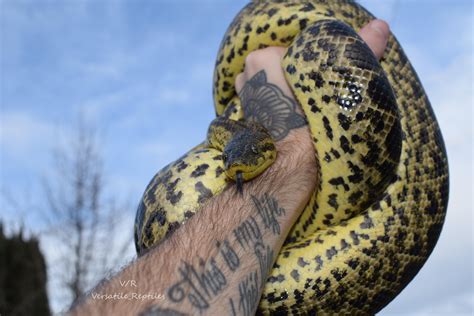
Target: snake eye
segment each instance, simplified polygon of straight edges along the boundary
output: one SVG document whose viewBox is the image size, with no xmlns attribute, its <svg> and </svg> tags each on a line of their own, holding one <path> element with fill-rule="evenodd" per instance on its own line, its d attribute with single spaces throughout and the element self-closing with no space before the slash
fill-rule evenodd
<svg viewBox="0 0 474 316">
<path fill-rule="evenodd" d="M 255 145 L 251 145 L 251 149 L 253 153 L 258 154 L 258 151 L 256 146 Z"/>
<path fill-rule="evenodd" d="M 222 159 L 224 163 L 226 162 L 228 158 L 227 154 L 223 153 L 222 155 Z"/>
</svg>

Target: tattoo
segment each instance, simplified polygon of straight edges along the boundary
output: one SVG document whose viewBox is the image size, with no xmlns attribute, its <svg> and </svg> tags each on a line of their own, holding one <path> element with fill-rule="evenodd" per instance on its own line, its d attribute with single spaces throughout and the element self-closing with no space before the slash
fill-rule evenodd
<svg viewBox="0 0 474 316">
<path fill-rule="evenodd" d="M 138 316 L 186 316 L 187 314 L 168 308 L 160 308 L 162 307 L 156 305 L 152 305 L 141 312 Z"/>
<path fill-rule="evenodd" d="M 215 258 L 210 258 L 210 267 L 206 267 L 204 260 L 200 258 L 199 268 L 201 272 L 196 271 L 195 267 L 186 262 L 183 262 L 183 266 L 178 269 L 182 279 L 171 287 L 168 291 L 168 295 L 171 301 L 175 303 L 182 302 L 187 297 L 190 304 L 200 310 L 207 309 L 209 306 L 209 300 L 221 293 L 227 284 L 226 277 L 216 263 Z M 190 288 L 188 295 L 182 285 L 188 285 Z"/>
<path fill-rule="evenodd" d="M 273 234 L 278 235 L 280 234 L 280 226 L 276 218 L 284 214 L 285 214 L 285 210 L 279 207 L 277 200 L 272 197 L 269 197 L 267 193 L 266 193 L 259 199 L 253 195 L 250 196 L 264 224 L 265 228 L 272 230 Z"/>
<path fill-rule="evenodd" d="M 255 244 L 255 248 L 254 251 L 259 263 L 260 272 L 261 278 L 261 282 L 260 286 L 263 287 L 265 283 L 266 279 L 266 277 L 270 271 L 272 267 L 273 263 L 274 253 L 273 249 L 268 245 L 264 245 L 264 244 L 259 242 Z"/>
<path fill-rule="evenodd" d="M 260 299 L 261 290 L 264 286 L 266 281 L 266 277 L 272 266 L 274 253 L 272 249 L 269 245 L 264 245 L 261 241 L 257 241 L 254 246 L 254 251 L 259 263 L 259 271 L 256 270 L 248 275 L 244 280 L 239 283 L 239 299 L 238 310 L 240 313 L 236 312 L 232 297 L 230 301 L 232 315 L 253 315 Z"/>
<path fill-rule="evenodd" d="M 272 267 L 274 258 L 274 251 L 270 246 L 263 243 L 261 231 L 257 222 L 254 217 L 251 216 L 234 230 L 234 236 L 244 250 L 252 245 L 254 249 L 254 253 L 259 263 L 259 270 L 253 272 L 244 279 L 239 285 L 239 302 L 237 310 L 232 298 L 229 300 L 231 315 L 253 315 L 258 304 L 261 292 L 265 284 L 267 275 Z M 278 201 L 267 194 L 264 194 L 260 199 L 252 195 L 251 198 L 266 230 L 271 230 L 273 234 L 281 234 L 280 226 L 277 220 L 281 215 L 285 214 L 285 210 L 278 206 Z"/>
<path fill-rule="evenodd" d="M 228 267 L 231 271 L 235 271 L 239 266 L 240 264 L 240 260 L 237 254 L 233 248 L 231 246 L 228 240 L 224 240 L 224 244 L 221 250 L 221 253 Z M 221 246 L 220 242 L 217 242 L 216 244 L 218 248 L 219 247 Z"/>
<path fill-rule="evenodd" d="M 255 241 L 262 240 L 262 235 L 259 227 L 254 217 L 251 216 L 235 229 L 233 231 L 235 237 L 237 241 L 244 250 L 248 247 L 252 245 Z"/>
<path fill-rule="evenodd" d="M 229 300 L 231 311 L 231 315 L 233 316 L 237 316 L 237 313 L 235 308 L 234 303 L 232 298 L 229 298 Z"/>
<path fill-rule="evenodd" d="M 249 316 L 254 314 L 254 310 L 257 305 L 258 301 L 260 297 L 260 290 L 257 271 L 254 271 L 247 276 L 243 281 L 239 283 L 239 302 L 238 307 L 244 316 Z"/>
<path fill-rule="evenodd" d="M 180 303 L 186 300 L 192 306 L 202 312 L 210 307 L 211 303 L 215 301 L 228 285 L 228 281 L 223 271 L 220 267 L 227 266 L 231 272 L 236 272 L 241 266 L 241 259 L 232 245 L 237 244 L 247 253 L 253 253 L 258 263 L 258 268 L 243 279 L 237 287 L 239 298 L 234 302 L 233 298 L 229 298 L 229 307 L 232 315 L 252 315 L 256 310 L 260 297 L 261 291 L 265 284 L 267 276 L 272 266 L 275 255 L 274 251 L 270 245 L 264 243 L 263 236 L 263 230 L 267 230 L 275 234 L 281 234 L 280 226 L 277 219 L 285 214 L 285 210 L 279 206 L 277 200 L 265 193 L 261 198 L 251 195 L 251 199 L 259 216 L 250 216 L 233 230 L 233 240 L 225 239 L 221 241 L 214 241 L 219 253 L 216 257 L 210 257 L 207 263 L 201 258 L 197 267 L 184 261 L 178 269 L 180 280 L 171 286 L 167 293 L 171 302 Z M 156 315 L 169 315 L 165 313 L 174 310 L 157 309 L 164 314 L 157 313 Z M 156 314 L 143 314 L 147 316 Z M 261 219 L 261 223 L 256 220 Z"/>
<path fill-rule="evenodd" d="M 283 94 L 282 90 L 277 86 L 267 82 L 266 73 L 262 70 L 248 80 L 240 93 L 240 96 L 245 119 L 248 121 L 253 121 L 262 124 L 270 133 L 273 139 L 277 141 L 284 139 L 288 134 L 291 129 L 295 129 L 303 126 L 307 124 L 305 116 L 296 112 L 298 105 L 295 100 Z"/>
</svg>

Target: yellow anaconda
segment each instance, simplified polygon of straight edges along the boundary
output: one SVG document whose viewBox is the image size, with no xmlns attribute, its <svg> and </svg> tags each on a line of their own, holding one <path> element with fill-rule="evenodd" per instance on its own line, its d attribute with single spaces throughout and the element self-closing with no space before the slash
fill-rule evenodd
<svg viewBox="0 0 474 316">
<path fill-rule="evenodd" d="M 261 314 L 329 314 L 350 315 L 375 313 L 391 301 L 413 278 L 427 259 L 436 243 L 444 221 L 448 197 L 448 167 L 444 143 L 434 114 L 419 79 L 395 37 L 391 35 L 380 64 L 356 32 L 374 17 L 358 4 L 348 0 L 278 1 L 250 2 L 232 22 L 225 35 L 218 54 L 214 76 L 214 98 L 217 115 L 237 120 L 242 118 L 242 110 L 234 86 L 236 75 L 243 71 L 245 58 L 249 52 L 268 46 L 288 46 L 282 65 L 287 80 L 304 112 L 310 127 L 320 168 L 320 185 L 290 233 L 268 278 L 258 309 Z M 198 146 L 159 172 L 147 187 L 137 213 L 135 225 L 135 241 L 138 252 L 142 252 L 176 229 L 181 223 L 194 214 L 199 205 L 225 188 L 227 182 L 221 152 L 213 148 Z"/>
</svg>

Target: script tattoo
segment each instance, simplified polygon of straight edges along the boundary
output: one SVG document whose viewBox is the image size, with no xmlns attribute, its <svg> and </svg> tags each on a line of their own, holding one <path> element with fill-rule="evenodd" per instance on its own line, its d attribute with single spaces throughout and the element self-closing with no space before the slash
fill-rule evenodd
<svg viewBox="0 0 474 316">
<path fill-rule="evenodd" d="M 261 282 L 260 286 L 263 287 L 266 281 L 265 276 L 267 276 L 271 268 L 273 263 L 274 253 L 273 249 L 271 247 L 260 242 L 259 242 L 255 244 L 255 248 L 254 251 L 259 263 L 260 272 L 261 278 Z"/>
<path fill-rule="evenodd" d="M 260 199 L 251 194 L 251 198 L 264 225 L 266 229 L 271 229 L 272 233 L 276 235 L 280 235 L 280 226 L 278 222 L 277 217 L 281 216 L 281 215 L 285 214 L 285 210 L 277 205 L 279 204 L 276 199 L 272 197 L 269 197 L 266 192 Z"/>
<path fill-rule="evenodd" d="M 298 128 L 307 124 L 305 116 L 297 113 L 296 110 L 298 106 L 295 100 L 283 94 L 282 90 L 277 86 L 267 82 L 266 73 L 262 70 L 248 80 L 239 94 L 241 101 L 244 114 L 246 120 L 260 123 L 268 130 L 275 141 L 281 140 L 287 136 L 290 130 Z"/>
<path fill-rule="evenodd" d="M 141 312 L 138 316 L 186 316 L 187 314 L 168 308 L 160 308 L 162 307 L 156 305 L 152 305 Z"/>
<path fill-rule="evenodd" d="M 258 300 L 260 297 L 259 292 L 260 290 L 257 271 L 254 271 L 247 276 L 243 281 L 239 283 L 239 310 L 242 311 L 243 315 L 248 316 L 253 315 L 254 313 L 255 306 L 257 306 Z"/>
<path fill-rule="evenodd" d="M 238 304 L 234 303 L 234 298 L 229 298 L 230 312 L 233 315 L 252 315 L 257 307 L 261 291 L 265 284 L 267 275 L 272 267 L 275 255 L 271 246 L 264 244 L 262 236 L 262 232 L 257 222 L 253 216 L 251 216 L 233 231 L 236 239 L 244 250 L 252 249 L 258 261 L 259 269 L 250 274 L 239 283 L 238 292 L 239 297 Z M 285 214 L 285 210 L 278 206 L 277 200 L 267 194 L 265 194 L 259 198 L 251 194 L 251 199 L 264 226 L 264 229 L 270 231 L 274 234 L 280 234 L 281 232 L 277 218 Z"/>
<path fill-rule="evenodd" d="M 250 196 L 257 215 L 248 217 L 225 238 L 221 241 L 214 241 L 217 248 L 217 255 L 209 257 L 207 261 L 200 257 L 196 266 L 183 260 L 177 271 L 181 278 L 168 289 L 167 296 L 172 303 L 181 303 L 186 301 L 201 313 L 209 308 L 211 304 L 219 299 L 219 295 L 228 287 L 231 279 L 224 272 L 229 271 L 234 274 L 241 267 L 243 258 L 239 257 L 239 253 L 248 253 L 258 261 L 258 268 L 252 272 L 239 282 L 237 290 L 239 299 L 229 298 L 230 312 L 234 315 L 252 315 L 256 310 L 262 289 L 265 284 L 266 278 L 272 266 L 275 254 L 271 246 L 264 242 L 264 231 L 276 235 L 282 233 L 277 219 L 285 214 L 285 210 L 279 206 L 277 200 L 266 193 L 262 197 Z M 156 308 L 144 311 L 144 315 L 177 315 L 173 309 L 162 309 Z M 233 248 L 238 244 L 244 252 L 238 252 Z M 229 270 L 220 268 L 226 266 Z"/>
<path fill-rule="evenodd" d="M 199 268 L 198 266 L 199 271 L 192 265 L 184 261 L 183 264 L 178 270 L 181 276 L 181 280 L 173 285 L 168 291 L 168 296 L 172 302 L 177 303 L 182 302 L 187 297 L 191 305 L 201 310 L 209 308 L 209 300 L 215 297 L 222 292 L 227 283 L 226 277 L 218 266 L 214 258 L 209 259 L 209 266 L 207 267 L 203 259 L 200 259 Z M 189 292 L 185 292 L 188 286 L 190 288 Z"/>
<path fill-rule="evenodd" d="M 273 250 L 269 245 L 265 245 L 260 241 L 256 241 L 254 245 L 254 253 L 257 258 L 259 265 L 259 271 L 256 270 L 251 273 L 239 283 L 238 290 L 239 298 L 237 307 L 232 298 L 229 299 L 230 309 L 232 315 L 253 315 L 257 306 L 260 296 L 260 290 L 265 286 L 266 277 L 272 266 L 274 254 Z"/>
<path fill-rule="evenodd" d="M 240 264 L 240 260 L 237 254 L 231 246 L 228 240 L 224 240 L 224 245 L 222 246 L 221 253 L 228 267 L 231 271 L 235 271 L 239 266 Z M 221 246 L 221 242 L 217 242 L 216 244 L 218 248 L 219 247 Z"/>
<path fill-rule="evenodd" d="M 262 235 L 259 227 L 254 217 L 251 216 L 235 229 L 233 230 L 235 238 L 243 249 L 245 249 L 253 244 L 254 242 L 262 239 Z"/>
</svg>

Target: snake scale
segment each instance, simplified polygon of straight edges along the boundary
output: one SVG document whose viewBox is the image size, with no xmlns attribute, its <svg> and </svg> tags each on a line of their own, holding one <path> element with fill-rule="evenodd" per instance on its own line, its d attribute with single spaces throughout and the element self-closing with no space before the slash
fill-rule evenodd
<svg viewBox="0 0 474 316">
<path fill-rule="evenodd" d="M 417 75 L 395 37 L 391 34 L 382 61 L 378 61 L 356 32 L 374 17 L 357 3 L 348 0 L 278 1 L 252 1 L 238 14 L 229 27 L 220 46 L 215 67 L 213 91 L 217 116 L 238 121 L 243 117 L 239 99 L 234 88 L 235 76 L 244 70 L 245 58 L 249 52 L 269 46 L 288 46 L 282 65 L 286 78 L 305 114 L 310 127 L 320 171 L 320 184 L 288 236 L 268 278 L 258 309 L 260 314 L 373 314 L 382 309 L 411 281 L 427 259 L 436 244 L 444 222 L 449 190 L 447 157 L 441 133 L 433 111 Z M 171 233 L 211 197 L 222 192 L 228 183 L 220 151 L 200 145 L 161 170 L 148 185 L 138 208 L 135 224 L 135 241 L 138 253 L 142 253 Z"/>
</svg>

